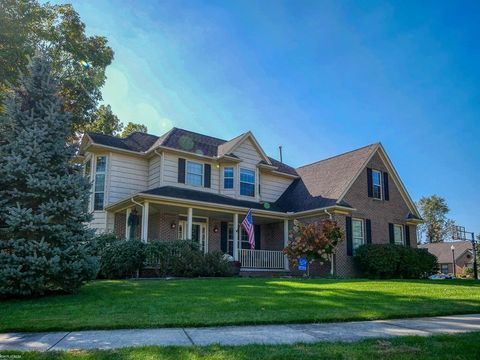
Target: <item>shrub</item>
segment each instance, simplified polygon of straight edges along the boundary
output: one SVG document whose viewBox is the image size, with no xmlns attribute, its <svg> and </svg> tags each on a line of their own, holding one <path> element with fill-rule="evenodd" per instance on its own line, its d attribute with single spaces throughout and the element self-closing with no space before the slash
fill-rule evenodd
<svg viewBox="0 0 480 360">
<path fill-rule="evenodd" d="M 116 242 L 121 241 L 123 240 L 119 238 L 119 237 L 112 233 L 104 233 L 94 237 L 91 244 L 92 252 L 94 254 L 99 257 L 101 257 L 102 253 L 103 250 L 107 247 Z"/>
<path fill-rule="evenodd" d="M 205 258 L 205 263 L 204 276 L 220 277 L 227 276 L 232 276 L 234 271 L 232 266 L 230 262 L 226 259 L 224 253 L 220 251 L 213 251 L 215 252 L 205 254 L 204 260 Z"/>
<path fill-rule="evenodd" d="M 161 277 L 168 276 L 186 277 L 209 276 L 232 276 L 231 266 L 223 257 L 223 253 L 219 252 L 204 254 L 198 249 L 198 244 L 190 241 L 153 241 L 147 244 L 145 251 L 146 265 L 154 269 L 156 275 Z"/>
<path fill-rule="evenodd" d="M 436 272 L 438 267 L 437 258 L 425 249 L 417 249 L 403 246 L 386 244 L 370 244 L 360 246 L 357 250 L 354 258 L 355 262 L 365 276 L 373 278 L 422 278 Z"/>
<path fill-rule="evenodd" d="M 145 258 L 145 244 L 138 241 L 117 241 L 111 243 L 101 251 L 100 272 L 100 276 L 107 278 L 123 278 L 134 275 L 139 270 L 142 268 Z"/>
</svg>

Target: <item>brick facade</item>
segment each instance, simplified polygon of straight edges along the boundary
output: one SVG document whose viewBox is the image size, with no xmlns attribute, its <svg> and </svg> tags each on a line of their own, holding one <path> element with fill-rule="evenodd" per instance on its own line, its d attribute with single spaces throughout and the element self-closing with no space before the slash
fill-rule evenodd
<svg viewBox="0 0 480 360">
<path fill-rule="evenodd" d="M 149 218 L 148 237 L 149 240 L 164 240 L 171 241 L 178 239 L 178 226 L 180 219 L 179 215 L 165 213 L 161 211 L 154 212 L 156 213 L 151 213 Z M 284 241 L 283 238 L 283 222 L 274 222 L 276 223 L 264 224 L 261 225 L 261 249 L 270 250 L 282 250 Z M 208 252 L 221 251 L 221 220 L 213 217 L 208 218 Z M 114 233 L 121 238 L 125 238 L 126 234 L 126 213 L 116 213 L 114 217 Z M 136 229 L 135 234 L 135 239 L 140 239 L 141 235 L 141 216 L 139 216 L 139 224 Z M 177 226 L 172 230 L 172 222 Z"/>
<path fill-rule="evenodd" d="M 389 201 L 375 199 L 368 197 L 367 167 L 384 172 L 388 171 L 380 156 L 376 153 L 356 180 L 346 194 L 343 200 L 357 210 L 350 215 L 354 218 L 365 219 L 371 219 L 372 244 L 386 244 L 390 243 L 389 236 L 389 223 L 400 224 L 406 226 L 406 218 L 410 210 L 397 187 L 390 173 L 389 186 Z M 353 263 L 353 256 L 347 256 L 347 244 L 346 239 L 338 246 L 335 262 L 335 271 L 337 276 L 344 277 L 353 277 L 359 275 Z M 326 266 L 319 267 L 315 265 L 311 270 L 311 274 L 320 276 L 328 274 L 330 267 Z M 416 226 L 410 225 L 410 247 L 417 247 Z M 342 215 L 335 215 L 334 218 L 337 222 L 340 228 L 345 232 L 346 226 L 346 217 Z M 318 221 L 325 218 L 325 216 L 304 218 L 299 221 L 306 222 L 311 222 Z"/>
</svg>

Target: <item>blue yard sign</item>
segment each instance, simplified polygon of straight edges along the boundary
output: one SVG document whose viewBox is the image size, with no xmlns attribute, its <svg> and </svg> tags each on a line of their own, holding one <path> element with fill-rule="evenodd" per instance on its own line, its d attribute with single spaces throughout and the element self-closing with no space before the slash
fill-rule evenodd
<svg viewBox="0 0 480 360">
<path fill-rule="evenodd" d="M 307 259 L 305 258 L 300 258 L 298 261 L 298 270 L 302 271 L 306 271 L 307 269 Z"/>
</svg>

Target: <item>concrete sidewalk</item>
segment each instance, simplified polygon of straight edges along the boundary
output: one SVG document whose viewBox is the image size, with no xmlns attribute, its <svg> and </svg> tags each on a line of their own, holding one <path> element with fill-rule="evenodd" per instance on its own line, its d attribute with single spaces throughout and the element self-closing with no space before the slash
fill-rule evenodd
<svg viewBox="0 0 480 360">
<path fill-rule="evenodd" d="M 0 334 L 0 350 L 28 350 L 47 351 L 81 349 L 112 349 L 121 347 L 155 345 L 163 346 L 174 345 L 182 346 L 219 344 L 223 345 L 266 344 L 289 344 L 301 342 L 336 341 L 356 341 L 369 338 L 389 337 L 411 335 L 427 336 L 435 334 L 458 333 L 472 331 L 480 331 L 480 314 L 408 319 L 333 323 L 286 325 L 240 326 L 215 327 L 207 328 L 170 328 L 148 329 L 109 330 L 40 333 L 10 333 Z"/>
</svg>

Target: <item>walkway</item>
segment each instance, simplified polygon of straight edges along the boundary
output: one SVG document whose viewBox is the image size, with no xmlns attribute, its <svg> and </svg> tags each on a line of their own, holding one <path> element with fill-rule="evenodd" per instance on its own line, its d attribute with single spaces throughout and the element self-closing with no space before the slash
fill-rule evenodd
<svg viewBox="0 0 480 360">
<path fill-rule="evenodd" d="M 240 345 L 256 343 L 269 344 L 290 344 L 300 342 L 339 341 L 356 341 L 369 338 L 389 337 L 410 335 L 427 336 L 436 334 L 455 333 L 473 331 L 480 331 L 480 314 L 408 319 L 334 323 L 285 325 L 237 326 L 202 328 L 173 328 L 82 331 L 39 333 L 10 333 L 0 334 L 0 350 L 30 350 L 45 351 L 83 349 L 111 349 L 130 346 L 137 346 L 156 345 L 163 346 L 174 345 L 187 346 L 196 345 L 201 346 L 219 343 L 223 345 Z"/>
</svg>

